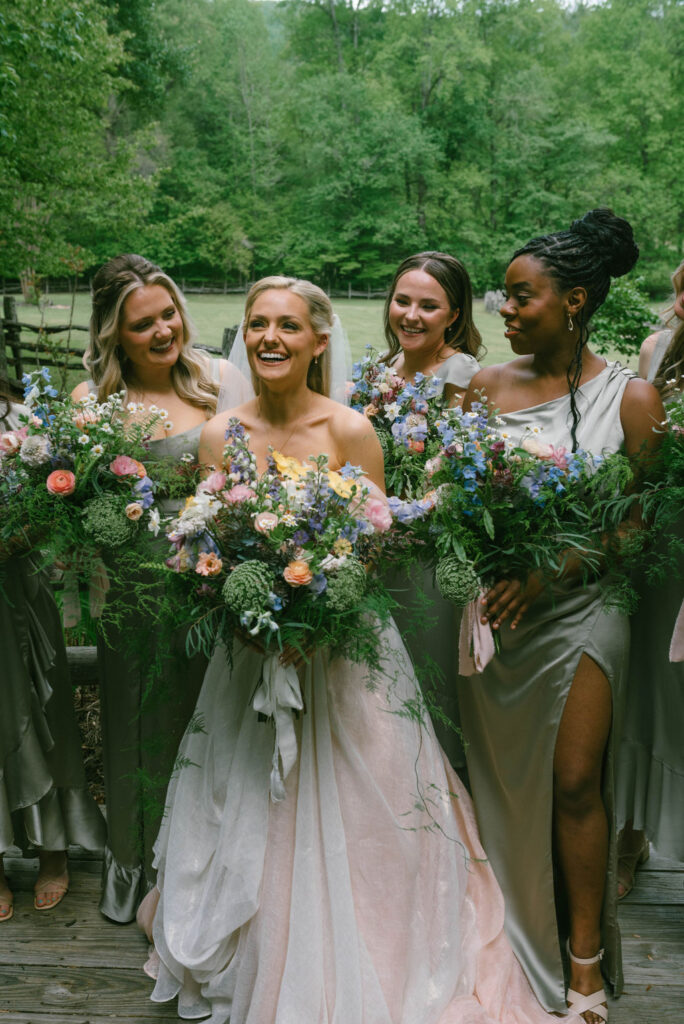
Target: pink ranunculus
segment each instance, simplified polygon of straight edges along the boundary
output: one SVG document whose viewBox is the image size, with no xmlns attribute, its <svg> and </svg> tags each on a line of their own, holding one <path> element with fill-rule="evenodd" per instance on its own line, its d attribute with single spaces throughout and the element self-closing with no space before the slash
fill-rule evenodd
<svg viewBox="0 0 684 1024">
<path fill-rule="evenodd" d="M 22 439 L 16 431 L 9 431 L 0 435 L 0 452 L 12 455 L 16 453 L 21 446 Z"/>
<path fill-rule="evenodd" d="M 370 497 L 365 504 L 365 513 L 367 518 L 377 532 L 384 532 L 390 528 L 392 524 L 392 517 L 387 503 L 381 499 L 376 497 Z"/>
<path fill-rule="evenodd" d="M 550 457 L 556 466 L 561 469 L 567 469 L 569 458 L 566 447 L 562 446 L 556 447 L 552 446 L 552 453 Z"/>
<path fill-rule="evenodd" d="M 221 471 L 214 471 L 203 481 L 199 484 L 199 489 L 207 492 L 216 494 L 224 488 L 227 480 L 226 474 Z"/>
<path fill-rule="evenodd" d="M 243 484 L 237 484 L 228 490 L 222 492 L 221 497 L 227 502 L 237 504 L 256 497 L 256 493 L 248 486 Z"/>
<path fill-rule="evenodd" d="M 110 463 L 109 468 L 111 472 L 120 477 L 131 476 L 137 476 L 141 477 L 145 475 L 145 470 L 141 463 L 137 460 L 125 455 L 119 455 Z"/>
<path fill-rule="evenodd" d="M 425 465 L 426 475 L 430 478 L 436 474 L 442 467 L 444 462 L 442 456 L 438 455 L 428 460 Z"/>
<path fill-rule="evenodd" d="M 48 475 L 46 482 L 46 488 L 52 495 L 67 496 L 74 492 L 76 485 L 76 478 L 73 472 L 66 470 L 55 470 Z"/>
<path fill-rule="evenodd" d="M 261 512 L 256 515 L 254 519 L 254 528 L 259 532 L 265 534 L 270 533 L 277 526 L 279 521 L 278 516 L 270 512 Z"/>
</svg>

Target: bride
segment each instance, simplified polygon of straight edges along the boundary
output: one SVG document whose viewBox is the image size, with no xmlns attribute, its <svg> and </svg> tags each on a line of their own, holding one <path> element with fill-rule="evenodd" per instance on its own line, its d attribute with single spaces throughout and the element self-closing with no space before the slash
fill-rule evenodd
<svg viewBox="0 0 684 1024">
<path fill-rule="evenodd" d="M 405 714 L 406 702 L 417 697 L 417 682 L 395 626 L 384 631 L 384 672 L 371 683 L 364 667 L 318 650 L 297 667 L 306 710 L 295 723 L 299 755 L 285 782 L 285 799 L 273 803 L 269 795 L 273 733 L 251 707 L 265 656 L 236 637 L 231 668 L 224 648 L 217 646 L 196 707 L 205 731 L 188 731 L 180 748 L 183 766 L 169 787 L 166 815 L 156 845 L 157 888 L 148 895 L 139 915 L 156 948 L 147 969 L 157 978 L 152 1000 L 161 1002 L 178 996 L 178 1015 L 186 1020 L 210 1016 L 212 1024 L 532 1024 L 554 1020 L 538 1005 L 503 933 L 504 902 L 479 843 L 470 800 L 439 748 L 427 715 L 422 723 Z M 228 417 L 237 415 L 246 429 L 261 472 L 271 446 L 304 462 L 313 453 L 327 453 L 332 470 L 353 462 L 377 487 L 383 484 L 382 454 L 367 419 L 328 397 L 336 382 L 330 366 L 340 357 L 341 332 L 326 295 L 310 282 L 274 276 L 255 283 L 247 298 L 243 340 L 256 397 L 208 422 L 203 431 L 199 453 L 206 464 L 220 466 Z"/>
</svg>

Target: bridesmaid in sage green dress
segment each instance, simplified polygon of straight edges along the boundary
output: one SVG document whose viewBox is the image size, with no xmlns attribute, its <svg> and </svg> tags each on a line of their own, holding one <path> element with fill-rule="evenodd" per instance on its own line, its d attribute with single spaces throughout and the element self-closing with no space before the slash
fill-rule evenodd
<svg viewBox="0 0 684 1024">
<path fill-rule="evenodd" d="M 598 582 L 583 586 L 570 556 L 565 577 L 549 587 L 533 573 L 526 581 L 502 580 L 483 599 L 483 619 L 499 632 L 500 650 L 481 674 L 460 682 L 459 699 L 473 796 L 484 848 L 505 894 L 508 936 L 542 1004 L 550 1011 L 566 1012 L 569 1005 L 589 1024 L 600 1024 L 607 1016 L 600 961 L 614 994 L 619 994 L 622 978 L 615 882 L 616 840 L 614 797 L 615 736 L 619 735 L 628 646 L 628 619 L 604 608 Z M 607 295 L 611 278 L 628 273 L 639 255 L 629 224 L 608 210 L 593 210 L 564 231 L 534 239 L 515 253 L 506 273 L 507 298 L 500 310 L 516 359 L 481 371 L 473 380 L 463 405 L 468 409 L 478 390 L 485 390 L 490 407 L 497 410 L 512 441 L 519 441 L 529 428 L 541 429 L 541 440 L 567 450 L 581 448 L 595 453 L 625 450 L 631 457 L 658 444 L 653 428 L 663 420 L 663 406 L 654 388 L 617 365 L 610 365 L 587 349 L 588 321 Z M 567 941 L 569 985 L 566 989 L 560 933 Z M 568 923 L 559 921 L 556 898 L 563 904 Z"/>
<path fill-rule="evenodd" d="M 660 855 L 684 862 L 684 745 L 680 736 L 684 719 L 684 663 L 669 661 L 670 642 L 684 592 L 684 565 L 680 556 L 679 571 L 672 571 L 655 586 L 649 586 L 644 578 L 640 579 L 641 603 L 631 621 L 632 639 L 626 694 L 625 724 L 618 762 L 618 822 L 623 826 L 618 843 L 618 895 L 621 899 L 632 889 L 636 866 L 648 857 L 650 840 Z M 645 340 L 640 351 L 639 374 L 658 388 L 666 404 L 684 391 L 684 261 L 672 276 L 675 295 L 672 307 L 672 328 L 655 333 Z M 684 534 L 684 520 L 677 524 L 680 539 Z"/>
<path fill-rule="evenodd" d="M 0 733 L 0 923 L 13 917 L 13 897 L 4 873 L 2 854 L 12 846 L 20 846 L 27 856 L 39 856 L 39 875 L 35 887 L 35 909 L 48 910 L 60 903 L 69 886 L 66 850 L 71 843 L 97 852 L 105 843 L 105 822 L 87 788 L 82 761 L 80 736 L 73 710 L 71 687 L 59 614 L 47 580 L 28 554 L 9 554 L 4 550 L 0 567 L 0 647 L 2 654 Z M 8 391 L 0 382 L 0 433 L 19 429 L 22 406 L 10 404 Z"/>
<path fill-rule="evenodd" d="M 103 868 L 103 888 L 100 910 L 118 923 L 132 920 L 142 897 L 154 881 L 151 851 L 160 823 L 166 789 L 174 764 L 178 745 L 194 709 L 206 666 L 204 657 L 186 658 L 184 631 L 178 630 L 166 642 L 169 650 L 158 650 L 159 628 L 153 614 L 140 612 L 126 580 L 115 579 L 107 600 L 116 603 L 116 629 L 110 629 L 98 645 L 100 671 L 103 744 L 108 839 Z M 169 418 L 150 442 L 150 460 L 169 457 L 196 461 L 200 433 L 206 421 L 217 412 L 221 398 L 221 375 L 238 372 L 220 360 L 210 360 L 192 346 L 192 331 L 182 293 L 168 276 L 143 257 L 127 254 L 112 259 L 95 274 L 92 287 L 93 308 L 86 362 L 92 377 L 75 388 L 73 398 L 79 401 L 91 392 L 100 400 L 125 389 L 128 401 L 165 410 Z M 161 657 L 161 673 L 151 677 L 150 666 Z M 166 502 L 159 511 L 173 513 L 180 505 Z M 164 538 L 159 538 L 160 553 L 165 550 Z"/>
<path fill-rule="evenodd" d="M 477 357 L 482 351 L 481 336 L 472 319 L 472 289 L 468 273 L 459 260 L 445 253 L 428 251 L 410 256 L 399 265 L 389 289 L 384 311 L 384 329 L 388 350 L 384 358 L 398 375 L 412 383 L 416 373 L 437 376 L 443 383 L 443 395 L 449 405 L 460 403 L 473 376 L 480 368 Z M 427 692 L 434 688 L 436 703 L 454 726 L 459 727 L 457 694 L 458 644 L 460 616 L 454 606 L 443 598 L 436 586 L 433 572 L 415 564 L 409 577 L 394 572 L 386 581 L 399 605 L 393 616 Z M 459 733 L 435 715 L 434 725 L 441 746 L 454 768 L 465 766 L 465 756 Z"/>
</svg>

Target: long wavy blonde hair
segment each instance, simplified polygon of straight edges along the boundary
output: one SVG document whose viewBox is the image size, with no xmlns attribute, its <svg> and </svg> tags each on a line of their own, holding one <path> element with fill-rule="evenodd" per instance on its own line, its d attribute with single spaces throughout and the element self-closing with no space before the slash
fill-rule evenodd
<svg viewBox="0 0 684 1024">
<path fill-rule="evenodd" d="M 672 275 L 672 282 L 674 290 L 674 299 L 664 312 L 665 323 L 671 327 L 672 335 L 653 382 L 664 398 L 670 398 L 675 393 L 684 389 L 684 320 L 680 320 L 674 312 L 674 300 L 684 289 L 684 262 L 683 260 Z"/>
<path fill-rule="evenodd" d="M 282 276 L 271 276 L 258 280 L 250 289 L 247 295 L 243 323 L 243 332 L 246 336 L 248 320 L 253 306 L 257 298 L 266 291 L 273 289 L 286 289 L 306 301 L 312 330 L 318 335 L 325 334 L 330 338 L 333 322 L 333 310 L 329 297 L 322 289 L 308 280 Z M 329 344 L 321 355 L 310 363 L 307 378 L 307 384 L 310 389 L 325 396 L 330 396 L 331 378 L 331 353 Z M 252 374 L 255 393 L 259 394 L 259 380 Z"/>
<path fill-rule="evenodd" d="M 103 401 L 114 393 L 127 389 L 128 360 L 119 343 L 119 334 L 125 302 L 128 296 L 141 287 L 156 284 L 165 288 L 179 312 L 183 326 L 183 336 L 178 359 L 171 371 L 172 382 L 177 395 L 187 403 L 205 409 L 212 414 L 216 412 L 219 384 L 211 378 L 207 357 L 193 348 L 194 329 L 189 317 L 183 295 L 171 278 L 156 265 L 136 254 L 123 254 L 112 259 L 97 271 L 92 282 L 92 313 L 90 321 L 90 338 L 84 361 L 96 387 L 98 401 Z"/>
</svg>

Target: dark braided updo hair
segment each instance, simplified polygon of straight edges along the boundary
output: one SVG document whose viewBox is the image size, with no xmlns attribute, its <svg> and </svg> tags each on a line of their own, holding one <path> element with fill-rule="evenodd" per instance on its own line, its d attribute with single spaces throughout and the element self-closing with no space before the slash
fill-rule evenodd
<svg viewBox="0 0 684 1024">
<path fill-rule="evenodd" d="M 582 373 L 582 354 L 589 335 L 588 325 L 591 317 L 608 295 L 611 279 L 627 274 L 636 264 L 639 253 L 630 224 L 606 208 L 596 208 L 572 223 L 569 229 L 534 238 L 515 252 L 510 262 L 523 255 L 532 256 L 541 262 L 559 294 L 575 287 L 583 287 L 588 295 L 576 318 L 577 342 L 574 354 L 567 373 L 573 422 L 571 433 L 574 451 L 577 447 L 576 432 L 580 419 L 575 397 Z"/>
</svg>

